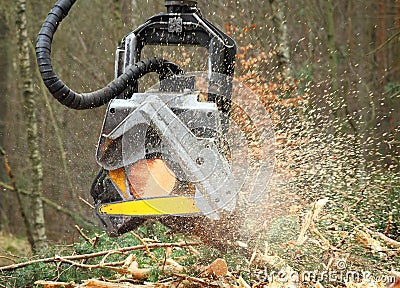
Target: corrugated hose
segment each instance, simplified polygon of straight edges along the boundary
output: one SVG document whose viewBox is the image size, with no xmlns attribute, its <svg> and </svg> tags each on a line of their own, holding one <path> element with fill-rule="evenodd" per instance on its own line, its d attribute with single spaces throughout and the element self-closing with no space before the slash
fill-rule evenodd
<svg viewBox="0 0 400 288">
<path fill-rule="evenodd" d="M 65 84 L 59 78 L 53 70 L 51 63 L 51 46 L 54 35 L 60 23 L 67 15 L 76 0 L 58 0 L 49 13 L 41 28 L 37 38 L 36 49 L 36 58 L 43 81 L 50 92 L 61 104 L 73 109 L 89 109 L 101 106 L 105 104 L 122 93 L 138 79 L 148 73 L 153 72 L 160 74 L 161 78 L 166 78 L 173 75 L 182 73 L 182 70 L 175 64 L 164 59 L 157 58 L 153 58 L 140 61 L 131 66 L 122 74 L 104 87 L 96 91 L 87 93 L 78 93 L 74 91 Z"/>
</svg>

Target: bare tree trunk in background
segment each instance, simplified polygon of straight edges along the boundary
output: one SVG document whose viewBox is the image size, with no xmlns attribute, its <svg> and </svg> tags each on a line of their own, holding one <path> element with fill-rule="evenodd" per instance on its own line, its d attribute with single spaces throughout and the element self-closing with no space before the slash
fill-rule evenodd
<svg viewBox="0 0 400 288">
<path fill-rule="evenodd" d="M 29 152 L 29 156 L 31 165 L 31 179 L 32 185 L 31 202 L 32 222 L 33 250 L 38 251 L 47 247 L 47 238 L 46 234 L 43 204 L 42 200 L 43 184 L 43 175 L 41 157 L 39 149 L 37 125 L 36 105 L 34 91 L 33 93 L 32 75 L 31 71 L 29 41 L 27 28 L 26 7 L 26 0 L 18 0 L 17 5 L 18 47 L 19 45 L 19 66 L 20 80 L 23 85 L 24 108 L 25 110 L 24 114 L 27 132 L 27 140 Z"/>
<path fill-rule="evenodd" d="M 123 27 L 123 22 L 121 12 L 122 8 L 122 4 L 121 0 L 113 0 L 113 8 L 112 8 L 114 16 L 116 21 L 116 25 L 115 29 L 118 31 L 121 31 Z"/>
<path fill-rule="evenodd" d="M 354 99 L 351 95 L 352 87 L 352 56 L 354 45 L 354 40 L 353 21 L 351 15 L 353 15 L 353 0 L 348 0 L 347 3 L 345 21 L 345 30 L 341 33 L 345 32 L 346 38 L 346 55 L 342 57 L 344 58 L 343 62 L 347 66 L 342 73 L 346 81 L 342 81 L 342 89 L 343 97 L 346 106 L 344 110 L 346 115 L 347 121 L 349 123 L 349 127 L 353 130 L 353 133 L 358 134 L 358 129 L 356 121 L 354 115 L 352 114 L 355 109 L 354 106 Z"/>
<path fill-rule="evenodd" d="M 0 146 L 4 145 L 3 144 L 5 121 L 4 117 L 6 113 L 6 102 L 5 102 L 7 90 L 7 70 L 8 72 L 7 66 L 9 62 L 8 57 L 8 43 L 7 45 L 8 28 L 5 17 L 4 11 L 0 11 L 0 71 L 3 71 L 0 74 Z"/>
<path fill-rule="evenodd" d="M 281 75 L 283 81 L 287 81 L 291 84 L 294 84 L 291 66 L 290 57 L 290 51 L 288 37 L 287 24 L 285 14 L 285 1 L 281 0 L 269 0 L 271 8 L 272 19 L 274 26 L 274 35 L 276 40 L 277 46 L 278 71 Z"/>
<path fill-rule="evenodd" d="M 130 7 L 131 7 L 130 11 L 131 15 L 131 23 L 134 28 L 136 24 L 137 26 L 138 24 L 138 18 L 136 12 L 138 9 L 138 5 L 137 0 L 131 0 Z"/>
<path fill-rule="evenodd" d="M 7 40 L 8 32 L 8 28 L 5 17 L 5 12 L 0 10 L 0 71 L 2 71 L 0 74 L 0 147 L 4 146 L 3 139 L 4 139 L 5 125 L 6 105 L 7 83 L 7 77 L 8 53 Z M 7 222 L 2 211 L 4 211 L 3 206 L 5 202 L 5 195 L 0 195 L 0 232 L 4 227 L 5 223 Z"/>
<path fill-rule="evenodd" d="M 327 0 L 325 5 L 326 13 L 326 17 L 327 43 L 327 47 L 329 58 L 329 75 L 331 86 L 331 94 L 333 98 L 335 116 L 339 118 L 343 118 L 342 103 L 340 96 L 338 84 L 338 62 L 337 51 L 335 43 L 335 34 L 334 11 L 334 5 L 333 0 Z"/>
<path fill-rule="evenodd" d="M 386 47 L 381 46 L 387 41 L 386 20 L 387 15 L 386 8 L 387 4 L 385 0 L 378 0 L 377 3 L 376 16 L 377 22 L 376 20 L 375 39 L 376 39 L 375 43 L 375 47 L 381 47 L 383 48 L 377 50 L 375 55 L 376 63 L 376 76 L 378 81 L 377 85 L 382 93 L 386 83 L 386 70 L 387 66 L 386 59 Z"/>
<path fill-rule="evenodd" d="M 394 5 L 395 11 L 395 20 L 394 18 L 395 24 L 395 33 L 400 33 L 400 1 L 398 0 L 397 0 Z M 397 70 L 394 75 L 394 78 L 399 79 L 400 79 L 400 65 L 398 65 Z M 400 59 L 400 52 L 398 48 L 396 52 L 395 50 L 395 59 Z"/>
</svg>

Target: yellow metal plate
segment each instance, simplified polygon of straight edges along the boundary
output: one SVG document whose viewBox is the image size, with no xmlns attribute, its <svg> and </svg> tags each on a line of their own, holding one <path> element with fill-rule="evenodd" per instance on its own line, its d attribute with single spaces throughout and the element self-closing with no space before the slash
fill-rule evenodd
<svg viewBox="0 0 400 288">
<path fill-rule="evenodd" d="M 197 214 L 201 213 L 201 212 L 194 203 L 194 199 L 185 197 L 178 196 L 180 197 L 168 197 L 144 199 L 140 199 L 128 201 L 105 204 L 101 205 L 98 209 L 99 213 L 104 215 L 115 215 L 138 216 L 146 216 L 169 215 L 184 215 Z"/>
<path fill-rule="evenodd" d="M 118 169 L 109 171 L 109 176 L 110 178 L 117 187 L 122 193 L 124 198 L 127 199 L 129 199 L 128 193 L 125 181 L 126 176 L 125 175 L 125 170 L 124 168 L 120 168 Z"/>
</svg>

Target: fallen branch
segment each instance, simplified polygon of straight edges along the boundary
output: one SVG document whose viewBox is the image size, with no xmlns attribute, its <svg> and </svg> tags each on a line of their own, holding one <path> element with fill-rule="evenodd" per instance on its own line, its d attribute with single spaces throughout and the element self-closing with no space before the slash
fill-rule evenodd
<svg viewBox="0 0 400 288">
<path fill-rule="evenodd" d="M 315 225 L 314 222 L 322 210 L 325 205 L 328 201 L 328 198 L 324 198 L 317 201 L 313 204 L 312 210 L 309 211 L 305 217 L 301 228 L 300 233 L 296 242 L 297 245 L 302 245 L 307 239 L 306 232 Z"/>
<path fill-rule="evenodd" d="M 221 287 L 221 286 L 215 283 L 210 283 L 210 282 L 200 278 L 189 276 L 184 274 L 180 274 L 174 273 L 172 275 L 176 277 L 196 283 L 201 284 L 206 286 L 204 287 Z"/>
<path fill-rule="evenodd" d="M 73 288 L 75 287 L 75 283 L 73 282 L 68 283 L 64 282 L 45 281 L 44 281 L 40 280 L 33 283 L 36 285 L 43 285 L 44 287 L 45 288 L 57 287 L 60 288 L 60 287 L 65 288 Z"/>
<path fill-rule="evenodd" d="M 93 245 L 92 241 L 93 240 L 89 238 L 82 230 L 78 225 L 76 225 L 74 226 L 83 239 L 87 242 Z"/>
<path fill-rule="evenodd" d="M 195 256 L 200 256 L 200 252 L 193 247 L 192 246 L 188 246 L 187 248 L 186 246 L 186 250 L 191 254 Z"/>
<path fill-rule="evenodd" d="M 35 284 L 38 285 L 42 285 L 46 288 L 52 288 L 56 287 L 61 288 L 59 287 L 66 288 L 101 288 L 152 288 L 156 287 L 156 285 L 151 284 L 145 285 L 138 285 L 126 283 L 116 283 L 94 279 L 89 279 L 91 280 L 86 280 L 83 284 L 79 285 L 74 285 L 76 284 L 72 282 L 70 283 L 63 282 L 45 281 L 36 281 Z M 166 286 L 160 286 L 158 284 L 157 287 L 168 287 Z"/>
<path fill-rule="evenodd" d="M 80 263 L 70 260 L 69 260 L 64 257 L 63 257 L 56 255 L 55 258 L 56 261 L 62 263 L 66 263 L 76 267 L 78 267 L 86 269 L 98 269 L 100 268 L 112 270 L 118 272 L 120 268 L 116 268 L 115 266 L 119 266 L 124 264 L 125 262 L 126 261 L 122 261 L 106 263 L 92 264 L 94 265 L 88 264 Z"/>
<path fill-rule="evenodd" d="M 383 241 L 390 247 L 397 249 L 399 249 L 400 247 L 400 242 L 397 241 L 383 234 L 384 233 L 374 231 L 366 227 L 367 226 L 363 223 L 355 216 L 348 211 L 347 212 L 348 214 L 351 219 L 355 221 L 359 225 L 367 232 L 373 236 L 380 238 Z"/>
<path fill-rule="evenodd" d="M 158 284 L 157 285 L 151 284 L 139 285 L 124 283 L 119 283 L 105 282 L 100 280 L 94 279 L 90 279 L 92 280 L 87 280 L 82 284 L 75 287 L 84 288 L 145 288 L 164 287 L 168 287 L 166 286 L 162 286 Z"/>
<path fill-rule="evenodd" d="M 132 258 L 131 260 L 131 264 L 130 262 L 128 267 L 126 267 L 120 268 L 120 271 L 115 271 L 121 274 L 127 274 L 131 275 L 133 279 L 145 280 L 146 279 L 150 276 L 152 269 L 150 268 L 139 268 L 139 263 L 138 265 L 137 261 Z"/>
<path fill-rule="evenodd" d="M 78 225 L 75 225 L 75 229 L 76 228 L 78 232 L 85 241 L 91 244 L 93 248 L 95 247 L 98 242 L 100 235 L 96 233 L 94 238 L 89 238 Z"/>
<path fill-rule="evenodd" d="M 107 269 L 115 272 L 121 274 L 130 275 L 134 279 L 143 280 L 148 278 L 151 274 L 152 268 L 139 268 L 139 265 L 131 253 L 124 261 L 104 263 L 107 256 L 112 255 L 112 253 L 108 253 L 98 264 L 87 264 L 65 259 L 65 257 L 56 256 L 58 261 L 61 263 L 66 263 L 71 265 L 77 267 L 85 269 Z M 183 271 L 184 267 L 179 264 L 171 259 L 167 259 L 164 274 L 179 273 Z"/>
<path fill-rule="evenodd" d="M 79 200 L 89 207 L 92 211 L 93 210 L 96 208 L 94 206 L 80 196 L 79 195 Z"/>
<path fill-rule="evenodd" d="M 247 283 L 240 275 L 239 279 L 236 280 L 239 285 L 239 287 L 244 288 L 250 288 L 252 287 L 248 284 Z"/>
<path fill-rule="evenodd" d="M 5 259 L 10 261 L 14 263 L 16 263 L 15 259 L 13 259 L 9 257 L 1 255 L 0 254 L 0 259 Z"/>
<path fill-rule="evenodd" d="M 374 236 L 378 237 L 382 240 L 389 246 L 393 248 L 400 248 L 400 242 L 397 241 L 387 236 L 382 233 L 374 231 L 368 229 L 369 232 Z"/>
<path fill-rule="evenodd" d="M 390 210 L 388 217 L 388 219 L 386 227 L 384 233 L 385 235 L 389 233 L 390 229 L 392 224 L 393 218 L 392 212 Z"/>
<path fill-rule="evenodd" d="M 151 258 L 154 263 L 157 263 L 157 259 L 153 253 L 152 253 L 148 247 L 147 243 L 142 239 L 139 235 L 132 231 L 130 231 L 131 235 L 133 235 L 136 239 L 140 241 L 143 246 L 145 247 L 145 251 L 147 255 Z"/>
<path fill-rule="evenodd" d="M 133 246 L 110 250 L 96 252 L 92 253 L 78 255 L 66 256 L 61 258 L 64 260 L 72 260 L 70 261 L 77 260 L 88 259 L 107 255 L 108 254 L 121 254 L 126 252 L 138 250 L 142 250 L 147 249 L 145 245 L 136 245 L 138 246 Z M 45 258 L 33 260 L 16 264 L 0 267 L 0 272 L 4 271 L 13 270 L 24 267 L 34 264 L 39 263 L 60 262 L 60 256 L 56 255 L 53 257 Z M 183 247 L 200 245 L 200 242 L 181 242 L 179 243 L 155 243 L 149 244 L 146 246 L 150 249 L 172 247 Z"/>
</svg>

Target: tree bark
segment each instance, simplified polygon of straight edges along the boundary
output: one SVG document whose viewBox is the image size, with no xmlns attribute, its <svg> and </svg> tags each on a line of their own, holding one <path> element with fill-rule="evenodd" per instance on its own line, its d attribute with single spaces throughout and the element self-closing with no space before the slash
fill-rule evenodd
<svg viewBox="0 0 400 288">
<path fill-rule="evenodd" d="M 396 12 L 395 15 L 395 33 L 400 33 L 400 1 L 398 1 L 395 3 L 395 7 L 394 7 Z M 394 79 L 400 79 L 400 64 L 399 62 L 396 68 L 397 68 L 393 76 Z M 400 59 L 400 53 L 399 51 L 400 49 L 398 49 L 394 51 L 394 59 Z"/>
<path fill-rule="evenodd" d="M 285 14 L 285 1 L 279 0 L 269 0 L 271 8 L 272 19 L 274 26 L 274 35 L 276 40 L 277 46 L 276 50 L 277 54 L 278 66 L 278 71 L 281 75 L 283 81 L 287 81 L 291 84 L 294 84 L 292 72 L 291 68 L 290 55 L 290 50 L 288 38 L 288 31 L 286 19 Z"/>
<path fill-rule="evenodd" d="M 117 31 L 121 31 L 123 27 L 123 22 L 121 13 L 122 9 L 122 4 L 121 0 L 113 0 L 112 3 L 113 7 L 112 8 L 115 19 L 116 27 L 115 27 Z"/>
<path fill-rule="evenodd" d="M 0 94 L 1 92 L 0 99 L 0 145 L 3 145 L 4 132 L 5 124 L 6 119 L 4 119 L 6 112 L 6 102 L 5 102 L 7 90 L 7 73 L 8 69 L 7 68 L 9 60 L 8 59 L 8 45 L 7 40 L 8 32 L 8 28 L 5 17 L 5 13 L 2 11 L 0 11 L 0 32 L 1 30 L 0 37 L 0 71 L 3 71 L 0 74 Z"/>
<path fill-rule="evenodd" d="M 0 66 L 0 71 L 3 71 L 0 74 L 0 146 L 4 145 L 3 141 L 4 137 L 5 130 L 6 116 L 6 104 L 7 84 L 7 80 L 8 70 L 7 68 L 9 60 L 8 59 L 8 46 L 7 42 L 8 32 L 8 27 L 7 22 L 5 18 L 5 12 L 1 10 L 0 13 Z M 0 231 L 7 221 L 3 216 L 4 214 L 0 212 Z M 0 196 L 0 211 L 4 211 L 3 206 L 5 202 L 4 198 Z"/>
<path fill-rule="evenodd" d="M 377 50 L 375 55 L 376 59 L 376 64 L 377 70 L 376 68 L 378 82 L 378 86 L 383 93 L 386 82 L 387 65 L 386 60 L 386 47 L 383 47 L 387 39 L 386 22 L 387 13 L 386 12 L 386 4 L 387 4 L 385 0 L 378 0 L 377 3 L 376 17 L 377 21 L 376 22 L 375 37 L 376 41 L 375 44 L 375 48 L 382 47 Z"/>
<path fill-rule="evenodd" d="M 331 86 L 331 94 L 333 98 L 334 106 L 334 111 L 336 111 L 335 116 L 339 118 L 343 118 L 342 103 L 338 87 L 338 64 L 337 51 L 335 43 L 335 32 L 334 11 L 334 7 L 333 0 L 326 0 L 326 22 L 327 28 L 326 26 L 327 32 L 327 49 L 329 57 L 329 75 Z"/>
<path fill-rule="evenodd" d="M 33 251 L 39 251 L 47 247 L 47 240 L 45 226 L 44 212 L 42 199 L 43 189 L 43 174 L 41 156 L 39 148 L 36 108 L 36 104 L 32 81 L 33 76 L 31 71 L 29 41 L 27 28 L 26 7 L 26 0 L 18 0 L 17 5 L 18 46 L 19 50 L 19 65 L 20 81 L 22 84 L 22 92 L 24 99 L 24 116 L 26 125 L 28 149 L 29 149 L 29 156 L 31 167 L 31 183 L 32 181 L 31 203 L 32 221 Z"/>
</svg>

